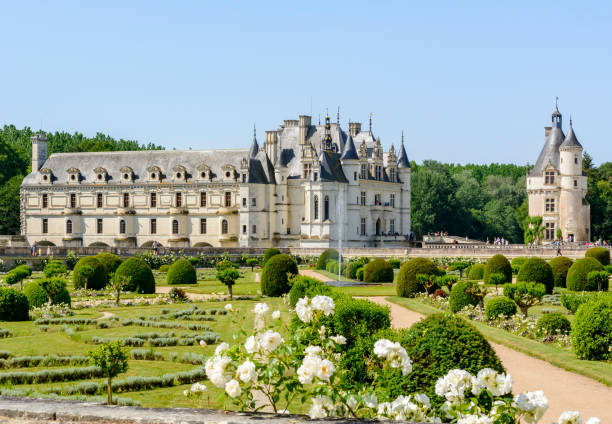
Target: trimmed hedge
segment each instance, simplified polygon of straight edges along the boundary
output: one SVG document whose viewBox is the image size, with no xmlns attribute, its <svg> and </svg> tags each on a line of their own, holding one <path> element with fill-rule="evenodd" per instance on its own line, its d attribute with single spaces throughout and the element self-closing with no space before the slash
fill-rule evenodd
<svg viewBox="0 0 612 424">
<path fill-rule="evenodd" d="M 43 272 L 46 278 L 52 277 L 58 275 L 64 275 L 68 273 L 67 269 L 66 268 L 61 261 L 57 260 L 54 260 L 45 265 Z"/>
<path fill-rule="evenodd" d="M 345 299 L 337 302 L 333 318 L 333 327 L 336 334 L 340 334 L 345 336 L 347 340 L 347 346 L 351 346 L 359 339 L 367 336 L 379 330 L 390 328 L 390 311 L 388 307 L 382 306 L 366 300 L 358 299 Z"/>
<path fill-rule="evenodd" d="M 138 257 L 130 257 L 118 266 L 114 276 L 124 276 L 131 277 L 130 283 L 123 290 L 145 294 L 151 294 L 155 293 L 155 279 L 151 269 L 145 261 Z"/>
<path fill-rule="evenodd" d="M 71 297 L 67 288 L 63 288 L 53 299 L 53 304 L 55 305 L 60 304 L 64 304 L 68 306 L 71 306 Z"/>
<path fill-rule="evenodd" d="M 103 252 L 96 255 L 95 256 L 96 259 L 105 266 L 108 274 L 115 272 L 122 262 L 120 258 L 116 255 L 111 253 Z"/>
<path fill-rule="evenodd" d="M 268 296 L 280 296 L 290 291 L 289 279 L 287 274 L 296 275 L 298 274 L 298 268 L 296 262 L 290 255 L 284 254 L 279 254 L 272 257 L 263 268 L 261 275 L 261 286 L 262 294 Z"/>
<path fill-rule="evenodd" d="M 275 248 L 268 248 L 264 254 L 261 265 L 263 268 L 268 261 L 272 257 L 281 253 L 279 249 Z"/>
<path fill-rule="evenodd" d="M 338 252 L 334 249 L 333 248 L 329 248 L 324 251 L 319 257 L 316 264 L 316 269 L 326 269 L 325 267 L 328 261 L 331 260 L 338 260 L 339 256 Z"/>
<path fill-rule="evenodd" d="M 26 295 L 16 290 L 6 287 L 0 287 L 0 321 L 27 321 L 29 318 L 29 304 Z"/>
<path fill-rule="evenodd" d="M 596 360 L 608 360 L 612 359 L 612 352 L 609 347 L 612 346 L 612 318 L 612 299 L 608 298 L 603 298 L 583 304 L 579 307 L 574 320 L 572 335 L 572 344 L 574 352 L 579 359 Z"/>
<path fill-rule="evenodd" d="M 543 284 L 546 288 L 546 293 L 551 295 L 554 287 L 554 278 L 551 266 L 544 260 L 540 258 L 532 257 L 527 260 L 521 267 L 517 277 L 517 281 L 536 282 Z"/>
<path fill-rule="evenodd" d="M 536 324 L 536 332 L 541 335 L 565 335 L 570 333 L 571 329 L 571 323 L 563 314 L 559 313 L 548 313 L 541 316 L 538 320 Z"/>
<path fill-rule="evenodd" d="M 316 279 L 305 276 L 298 275 L 291 280 L 291 288 L 289 292 L 289 299 L 291 307 L 294 308 L 297 302 L 300 298 L 307 297 L 311 298 L 317 295 L 324 295 L 331 296 L 332 292 L 331 287 Z"/>
<path fill-rule="evenodd" d="M 401 265 L 401 261 L 400 260 L 395 258 L 392 258 L 388 260 L 388 262 L 392 267 L 394 269 L 399 269 Z"/>
<path fill-rule="evenodd" d="M 393 268 L 391 264 L 384 260 L 379 258 L 373 260 L 364 266 L 363 282 L 378 283 L 393 282 L 394 276 Z"/>
<path fill-rule="evenodd" d="M 355 261 L 349 262 L 345 271 L 345 277 L 353 279 L 357 279 L 357 270 L 363 267 L 365 263 L 359 260 Z"/>
<path fill-rule="evenodd" d="M 430 259 L 424 258 L 415 258 L 403 264 L 396 278 L 396 287 L 397 295 L 401 297 L 414 297 L 417 293 L 425 291 L 423 285 L 418 283 L 416 277 L 418 274 L 435 275 L 439 275 L 439 268 Z M 436 286 L 431 288 L 435 290 Z"/>
<path fill-rule="evenodd" d="M 572 260 L 566 257 L 562 256 L 558 256 L 551 259 L 550 264 L 553 273 L 554 285 L 556 287 L 566 287 L 566 279 L 569 268 L 572 266 L 573 262 Z"/>
<path fill-rule="evenodd" d="M 170 267 L 167 273 L 167 284 L 172 285 L 195 284 L 197 283 L 197 276 L 195 268 L 188 260 L 184 259 L 177 259 Z"/>
<path fill-rule="evenodd" d="M 158 270 L 161 272 L 166 273 L 167 273 L 170 267 L 170 265 L 168 264 L 164 264 L 160 266 Z"/>
<path fill-rule="evenodd" d="M 478 299 L 472 297 L 466 293 L 466 289 L 476 286 L 474 282 L 468 281 L 463 281 L 455 284 L 452 289 L 450 295 L 449 303 L 451 311 L 454 313 L 458 312 L 466 306 L 470 305 L 477 306 L 478 304 Z"/>
<path fill-rule="evenodd" d="M 485 284 L 489 284 L 489 276 L 494 273 L 499 273 L 503 274 L 505 278 L 505 282 L 512 282 L 512 268 L 508 259 L 504 256 L 500 254 L 496 254 L 488 260 L 485 266 L 484 275 L 483 277 Z"/>
<path fill-rule="evenodd" d="M 492 299 L 485 305 L 485 315 L 488 320 L 492 320 L 496 319 L 501 316 L 502 317 L 509 318 L 516 314 L 517 310 L 517 306 L 515 302 L 511 299 L 505 296 L 500 296 Z"/>
<path fill-rule="evenodd" d="M 589 257 L 594 258 L 600 262 L 604 266 L 610 265 L 610 252 L 609 248 L 599 247 L 588 248 L 585 254 L 585 258 Z"/>
<path fill-rule="evenodd" d="M 571 267 L 569 268 L 566 279 L 567 289 L 575 291 L 596 291 L 598 287 L 593 287 L 589 285 L 587 278 L 588 273 L 592 271 L 599 271 L 603 270 L 602 264 L 597 260 L 591 257 L 586 257 L 588 258 L 577 259 Z"/>
<path fill-rule="evenodd" d="M 468 274 L 468 279 L 471 280 L 481 281 L 482 280 L 484 276 L 485 266 L 484 264 L 475 264 L 470 267 Z"/>
<path fill-rule="evenodd" d="M 364 268 L 363 266 L 359 268 L 358 268 L 356 272 L 356 279 L 362 281 L 363 281 L 363 276 Z"/>
<path fill-rule="evenodd" d="M 28 283 L 24 286 L 23 291 L 27 298 L 30 307 L 40 307 L 45 304 L 49 301 L 49 297 L 46 291 L 38 281 L 35 281 Z"/>
<path fill-rule="evenodd" d="M 99 290 L 104 288 L 108 282 L 108 274 L 105 266 L 97 259 L 93 256 L 88 256 L 80 259 L 74 267 L 73 278 L 73 284 L 75 288 L 84 288 L 85 284 L 85 279 L 82 273 L 82 267 L 88 266 L 94 269 L 93 273 L 87 280 L 87 289 Z"/>
</svg>

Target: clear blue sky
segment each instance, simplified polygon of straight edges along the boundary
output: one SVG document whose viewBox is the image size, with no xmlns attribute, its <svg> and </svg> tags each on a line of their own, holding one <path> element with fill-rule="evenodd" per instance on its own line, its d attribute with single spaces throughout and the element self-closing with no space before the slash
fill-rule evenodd
<svg viewBox="0 0 612 424">
<path fill-rule="evenodd" d="M 172 148 L 248 147 L 255 122 L 260 142 L 265 129 L 274 129 L 284 120 L 312 111 L 315 122 L 327 107 L 334 119 L 339 104 L 343 127 L 349 119 L 366 123 L 370 112 L 374 112 L 373 129 L 387 147 L 398 143 L 403 128 L 410 159 L 434 159 L 447 162 L 535 162 L 544 141 L 544 126 L 549 124 L 556 95 L 567 126 L 571 113 L 578 138 L 597 163 L 612 159 L 612 138 L 609 124 L 612 119 L 612 9 L 609 2 L 560 1 L 534 2 L 487 2 L 450 2 L 446 3 L 354 0 L 345 2 L 185 1 L 135 2 L 4 1 L 1 6 L 0 45 L 0 123 L 51 130 L 79 131 L 91 136 L 98 131 L 117 137 L 157 143 Z"/>
</svg>

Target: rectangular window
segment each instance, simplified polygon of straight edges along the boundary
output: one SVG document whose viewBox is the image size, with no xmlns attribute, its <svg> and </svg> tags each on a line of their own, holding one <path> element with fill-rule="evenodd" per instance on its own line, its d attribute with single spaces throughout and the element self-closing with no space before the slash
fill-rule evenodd
<svg viewBox="0 0 612 424">
<path fill-rule="evenodd" d="M 182 193 L 178 192 L 180 193 L 176 193 L 175 198 L 176 196 L 176 207 L 178 208 L 182 207 Z"/>
<path fill-rule="evenodd" d="M 366 218 L 361 218 L 360 225 L 360 235 L 362 235 L 362 236 L 366 235 Z"/>
<path fill-rule="evenodd" d="M 200 195 L 200 206 L 202 207 L 206 207 L 207 205 L 207 199 L 206 192 L 201 192 Z"/>
<path fill-rule="evenodd" d="M 361 206 L 366 206 L 366 192 L 361 192 Z"/>
<path fill-rule="evenodd" d="M 382 181 L 380 180 L 384 179 L 382 177 L 382 166 L 377 166 L 375 167 L 376 173 L 376 180 Z"/>
<path fill-rule="evenodd" d="M 97 208 L 102 208 L 103 206 L 103 197 L 102 193 L 97 193 L 97 203 L 96 201 Z"/>
<path fill-rule="evenodd" d="M 246 183 L 246 174 L 242 174 L 242 183 Z"/>
<path fill-rule="evenodd" d="M 576 156 L 574 159 L 575 164 L 578 164 L 578 159 Z"/>
<path fill-rule="evenodd" d="M 46 194 L 42 194 L 42 206 L 43 208 L 47 208 L 48 206 L 48 195 Z"/>
<path fill-rule="evenodd" d="M 574 181 L 574 187 L 577 187 L 578 185 L 578 183 L 576 179 Z"/>
<path fill-rule="evenodd" d="M 44 218 L 43 220 L 42 218 L 42 232 L 43 234 L 47 234 L 48 232 L 48 219 Z"/>
<path fill-rule="evenodd" d="M 242 206 L 245 207 L 247 206 L 247 200 L 246 198 L 242 198 Z"/>
<path fill-rule="evenodd" d="M 130 198 L 129 193 L 123 193 L 123 206 L 124 208 L 128 208 L 130 205 Z"/>
<path fill-rule="evenodd" d="M 546 240 L 554 240 L 555 236 L 555 224 L 553 223 L 546 223 L 545 226 L 545 236 Z"/>
<path fill-rule="evenodd" d="M 76 208 L 76 194 L 72 193 L 70 195 L 70 207 L 72 208 Z"/>
<path fill-rule="evenodd" d="M 255 234 L 256 234 L 257 230 L 256 225 L 252 225 L 252 233 Z"/>
<path fill-rule="evenodd" d="M 555 172 L 553 171 L 546 171 L 545 174 L 545 184 L 554 184 L 555 182 Z"/>
<path fill-rule="evenodd" d="M 232 205 L 232 193 L 230 192 L 225 192 L 225 207 L 231 207 Z"/>
<path fill-rule="evenodd" d="M 313 180 L 316 181 L 318 180 L 318 172 L 314 172 Z"/>
<path fill-rule="evenodd" d="M 251 205 L 255 207 L 256 205 L 256 198 L 252 198 L 252 200 Z"/>
<path fill-rule="evenodd" d="M 153 217 L 150 221 L 150 233 L 152 234 L 156 234 L 157 232 L 157 220 L 154 218 Z"/>
<path fill-rule="evenodd" d="M 200 233 L 202 234 L 206 234 L 207 232 L 207 222 L 206 218 L 201 218 L 200 221 Z"/>
<path fill-rule="evenodd" d="M 375 194 L 375 205 L 376 205 L 380 206 L 381 204 L 381 195 L 379 194 Z"/>
<path fill-rule="evenodd" d="M 391 219 L 390 222 L 390 232 L 391 234 L 395 234 L 395 219 Z"/>
<path fill-rule="evenodd" d="M 389 174 L 389 178 L 391 182 L 395 182 L 396 180 L 396 173 L 395 168 L 390 168 Z"/>
<path fill-rule="evenodd" d="M 395 206 L 395 194 L 390 194 L 390 205 L 393 209 Z"/>
<path fill-rule="evenodd" d="M 306 163 L 304 164 L 303 165 L 303 177 L 304 179 L 308 179 L 310 175 L 311 171 L 311 164 L 307 163 Z"/>
<path fill-rule="evenodd" d="M 555 210 L 555 199 L 546 199 L 545 202 L 545 211 L 548 212 L 554 212 Z"/>
<path fill-rule="evenodd" d="M 246 234 L 247 230 L 247 225 L 243 225 L 242 228 L 243 235 L 244 234 Z"/>
<path fill-rule="evenodd" d="M 356 181 L 358 179 L 358 175 L 357 172 L 354 172 L 354 180 Z"/>
<path fill-rule="evenodd" d="M 362 163 L 361 166 L 361 174 L 360 178 L 363 179 L 367 179 L 367 163 Z"/>
<path fill-rule="evenodd" d="M 103 220 L 100 218 L 98 218 L 97 221 L 97 232 L 98 234 L 102 234 L 103 232 Z"/>
<path fill-rule="evenodd" d="M 156 193 L 150 193 L 150 206 L 152 207 L 156 207 L 157 199 Z"/>
</svg>

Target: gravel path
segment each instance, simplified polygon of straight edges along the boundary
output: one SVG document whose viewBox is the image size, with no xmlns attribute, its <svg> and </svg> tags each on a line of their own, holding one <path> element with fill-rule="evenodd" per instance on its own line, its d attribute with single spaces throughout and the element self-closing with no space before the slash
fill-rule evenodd
<svg viewBox="0 0 612 424">
<path fill-rule="evenodd" d="M 317 279 L 323 282 L 337 281 L 335 280 L 330 278 L 316 271 L 303 269 L 304 270 L 299 270 L 299 274 L 305 276 Z"/>
<path fill-rule="evenodd" d="M 543 390 L 549 401 L 549 408 L 541 421 L 545 424 L 555 422 L 563 411 L 570 410 L 580 411 L 584 421 L 591 416 L 598 416 L 602 423 L 612 423 L 612 388 L 589 378 L 566 371 L 547 362 L 532 357 L 499 344 L 491 343 L 507 371 L 512 377 L 514 381 L 514 393 L 519 393 L 523 391 Z M 408 327 L 422 319 L 423 315 L 387 301 L 384 297 L 368 297 L 367 299 L 378 304 L 391 307 L 391 314 L 392 326 L 396 328 L 403 328 Z"/>
<path fill-rule="evenodd" d="M 101 320 L 113 317 L 116 314 L 109 312 L 103 311 L 102 314 L 103 314 L 102 317 L 97 318 L 97 320 Z"/>
</svg>

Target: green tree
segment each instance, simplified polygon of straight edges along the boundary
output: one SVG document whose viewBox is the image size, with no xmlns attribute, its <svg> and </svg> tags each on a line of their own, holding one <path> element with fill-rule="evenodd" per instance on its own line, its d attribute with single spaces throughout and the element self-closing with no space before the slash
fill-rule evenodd
<svg viewBox="0 0 612 424">
<path fill-rule="evenodd" d="M 540 216 L 533 217 L 528 217 L 526 221 L 527 224 L 525 230 L 524 238 L 526 243 L 531 243 L 540 244 L 541 240 L 543 239 L 544 235 L 545 228 L 543 224 L 543 218 Z"/>
<path fill-rule="evenodd" d="M 471 265 L 468 262 L 464 261 L 457 261 L 453 263 L 452 266 L 454 266 L 456 270 L 458 270 L 460 274 L 459 278 L 462 278 L 463 271 Z"/>
<path fill-rule="evenodd" d="M 257 258 L 247 258 L 246 261 L 246 265 L 251 267 L 251 271 L 253 271 L 255 266 L 256 266 L 260 263 L 259 262 Z"/>
<path fill-rule="evenodd" d="M 88 353 L 88 355 L 92 364 L 102 369 L 107 378 L 107 401 L 109 405 L 112 405 L 112 379 L 121 373 L 126 372 L 128 368 L 128 359 L 127 352 L 122 348 L 121 341 L 113 342 L 102 344 L 96 349 Z"/>
<path fill-rule="evenodd" d="M 509 283 L 505 284 L 504 289 L 504 295 L 514 300 L 522 312 L 524 317 L 527 317 L 529 308 L 538 304 L 546 293 L 546 287 L 542 283 L 520 281 L 515 284 Z"/>
<path fill-rule="evenodd" d="M 41 285 L 46 292 L 50 300 L 51 304 L 55 304 L 55 299 L 59 293 L 66 289 L 67 283 L 65 279 L 58 277 L 52 277 L 41 280 Z"/>
<path fill-rule="evenodd" d="M 109 280 L 109 285 L 115 293 L 115 303 L 118 307 L 120 304 L 120 296 L 125 287 L 127 287 L 130 285 L 132 278 L 131 276 L 118 273 L 114 273 Z"/>
<path fill-rule="evenodd" d="M 232 299 L 233 294 L 232 292 L 232 288 L 238 278 L 240 278 L 240 274 L 238 270 L 232 267 L 229 267 L 218 270 L 216 274 L 216 277 L 219 281 L 227 286 L 230 299 Z"/>
<path fill-rule="evenodd" d="M 589 286 L 597 287 L 597 291 L 600 292 L 604 286 L 607 290 L 607 285 L 609 276 L 607 271 L 592 271 L 587 274 L 587 279 Z"/>
<path fill-rule="evenodd" d="M 89 278 L 93 276 L 95 272 L 94 268 L 88 265 L 84 265 L 80 267 L 80 273 L 81 275 L 84 280 L 84 286 L 85 292 L 88 288 L 88 282 Z"/>
<path fill-rule="evenodd" d="M 503 284 L 505 281 L 505 277 L 503 274 L 499 273 L 492 273 L 489 277 L 489 284 L 494 284 L 496 288 L 496 294 L 498 290 L 498 285 Z"/>
</svg>

